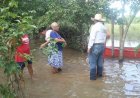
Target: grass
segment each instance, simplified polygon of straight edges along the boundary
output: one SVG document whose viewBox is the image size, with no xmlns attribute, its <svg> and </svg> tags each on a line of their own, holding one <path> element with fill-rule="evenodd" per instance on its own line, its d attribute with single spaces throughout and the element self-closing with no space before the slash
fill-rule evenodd
<svg viewBox="0 0 140 98">
<path fill-rule="evenodd" d="M 140 41 L 140 23 L 134 23 L 136 24 L 132 23 L 130 26 L 126 39 L 128 41 Z M 114 31 L 115 33 L 115 39 L 119 39 L 120 38 L 120 34 L 119 25 L 115 25 Z M 111 32 L 111 24 L 107 24 L 106 26 L 108 27 Z"/>
</svg>

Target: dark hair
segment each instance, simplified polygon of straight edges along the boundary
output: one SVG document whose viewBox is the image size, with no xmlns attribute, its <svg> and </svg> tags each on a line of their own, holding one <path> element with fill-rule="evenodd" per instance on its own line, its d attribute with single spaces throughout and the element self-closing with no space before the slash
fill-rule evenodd
<svg viewBox="0 0 140 98">
<path fill-rule="evenodd" d="M 44 31 L 45 29 L 46 31 L 46 27 L 42 27 L 38 30 L 39 32 L 39 33 Z"/>
<path fill-rule="evenodd" d="M 52 29 L 50 25 L 49 27 L 46 28 L 47 30 Z"/>
</svg>

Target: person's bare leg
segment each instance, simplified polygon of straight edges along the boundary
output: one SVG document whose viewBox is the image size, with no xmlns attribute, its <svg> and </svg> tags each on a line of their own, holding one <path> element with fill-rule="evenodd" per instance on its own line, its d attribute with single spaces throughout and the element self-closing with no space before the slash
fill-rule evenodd
<svg viewBox="0 0 140 98">
<path fill-rule="evenodd" d="M 28 67 L 28 71 L 32 80 L 33 77 L 33 71 L 32 64 L 28 64 L 27 69 Z"/>
<path fill-rule="evenodd" d="M 58 69 L 54 67 L 52 67 L 52 72 L 53 74 L 58 73 Z"/>
</svg>

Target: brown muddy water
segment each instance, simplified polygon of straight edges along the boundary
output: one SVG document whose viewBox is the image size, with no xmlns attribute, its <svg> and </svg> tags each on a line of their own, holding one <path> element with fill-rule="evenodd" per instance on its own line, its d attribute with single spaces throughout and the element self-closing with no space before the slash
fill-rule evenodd
<svg viewBox="0 0 140 98">
<path fill-rule="evenodd" d="M 25 90 L 26 98 L 140 98 L 140 61 L 138 60 L 125 60 L 123 64 L 119 64 L 118 61 L 119 60 L 105 59 L 104 66 L 104 77 L 102 78 L 98 78 L 98 79 L 94 81 L 90 81 L 89 78 L 89 67 L 85 60 L 86 58 L 86 54 L 73 50 L 68 48 L 64 49 L 64 65 L 63 70 L 61 73 L 57 74 L 53 74 L 51 73 L 51 69 L 49 65 L 47 65 L 47 58 L 46 56 L 42 54 L 42 50 L 38 49 L 39 45 L 35 45 L 34 47 L 36 47 L 36 51 L 33 52 L 34 57 L 33 62 L 34 76 L 34 80 L 32 81 L 31 82 L 29 74 L 26 67 L 24 71 L 25 85 Z"/>
</svg>

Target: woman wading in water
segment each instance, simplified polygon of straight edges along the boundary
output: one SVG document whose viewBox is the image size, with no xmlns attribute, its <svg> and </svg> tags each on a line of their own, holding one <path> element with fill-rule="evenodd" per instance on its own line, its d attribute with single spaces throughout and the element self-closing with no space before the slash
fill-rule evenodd
<svg viewBox="0 0 140 98">
<path fill-rule="evenodd" d="M 52 30 L 50 34 L 50 38 L 54 40 L 55 42 L 56 40 L 55 46 L 57 50 L 58 51 L 55 51 L 51 50 L 53 51 L 51 55 L 49 56 L 48 57 L 48 62 L 49 64 L 52 68 L 52 73 L 57 73 L 63 70 L 61 69 L 63 65 L 63 52 L 62 54 L 63 48 L 63 44 L 66 45 L 66 41 L 58 34 L 59 29 L 59 25 L 55 22 L 54 21 L 51 25 Z M 51 40 L 49 44 L 51 45 Z"/>
</svg>

